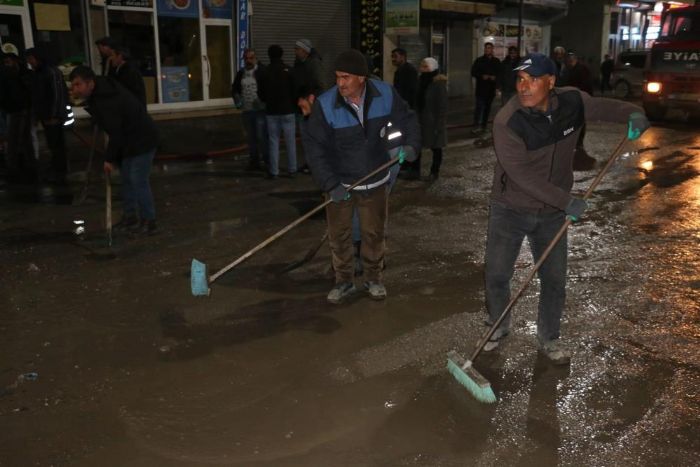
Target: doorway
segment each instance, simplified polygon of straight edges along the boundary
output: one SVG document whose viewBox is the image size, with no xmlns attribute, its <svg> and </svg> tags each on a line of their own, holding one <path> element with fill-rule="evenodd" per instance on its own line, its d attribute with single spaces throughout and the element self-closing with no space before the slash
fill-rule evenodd
<svg viewBox="0 0 700 467">
<path fill-rule="evenodd" d="M 202 57 L 204 76 L 204 100 L 230 99 L 231 95 L 232 71 L 232 28 L 229 21 L 204 20 L 203 48 L 204 52 Z"/>
</svg>

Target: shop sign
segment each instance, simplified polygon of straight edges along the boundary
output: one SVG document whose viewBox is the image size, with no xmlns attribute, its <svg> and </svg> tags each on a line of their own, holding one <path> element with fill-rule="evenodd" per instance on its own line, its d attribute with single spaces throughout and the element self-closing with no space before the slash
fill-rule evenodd
<svg viewBox="0 0 700 467">
<path fill-rule="evenodd" d="M 245 65 L 244 60 L 244 53 L 246 48 L 248 48 L 249 41 L 248 41 L 249 7 L 248 0 L 238 0 L 238 4 L 237 8 L 238 14 L 238 39 L 237 58 L 239 66 L 239 69 L 243 69 Z"/>
<path fill-rule="evenodd" d="M 233 0 L 202 0 L 203 14 L 204 18 L 232 19 L 233 13 Z"/>
<path fill-rule="evenodd" d="M 146 8 L 152 8 L 153 4 L 152 5 L 152 0 L 107 0 L 107 6 L 125 7 Z"/>
<path fill-rule="evenodd" d="M 161 68 L 162 78 L 161 87 L 162 85 L 163 99 L 163 103 L 185 102 L 189 102 L 189 85 L 188 66 L 183 66 L 171 67 L 165 66 Z"/>
<path fill-rule="evenodd" d="M 199 15 L 198 0 L 157 0 L 157 12 L 159 16 L 187 18 L 197 18 Z"/>
<path fill-rule="evenodd" d="M 420 4 L 420 0 L 386 0 L 385 7 L 385 33 L 389 35 L 415 35 L 419 34 L 419 24 Z"/>
<path fill-rule="evenodd" d="M 0 5 L 23 6 L 24 4 L 24 0 L 0 0 Z"/>
</svg>

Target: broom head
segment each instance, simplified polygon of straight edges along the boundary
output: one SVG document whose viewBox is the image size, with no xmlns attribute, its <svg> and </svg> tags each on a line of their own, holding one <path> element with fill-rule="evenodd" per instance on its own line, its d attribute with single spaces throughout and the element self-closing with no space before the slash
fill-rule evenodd
<svg viewBox="0 0 700 467">
<path fill-rule="evenodd" d="M 497 400 L 495 395 L 488 380 L 485 378 L 471 366 L 471 362 L 467 362 L 464 358 L 455 351 L 450 351 L 447 356 L 447 368 L 457 381 L 462 385 L 478 400 L 485 403 L 493 403 Z"/>
</svg>

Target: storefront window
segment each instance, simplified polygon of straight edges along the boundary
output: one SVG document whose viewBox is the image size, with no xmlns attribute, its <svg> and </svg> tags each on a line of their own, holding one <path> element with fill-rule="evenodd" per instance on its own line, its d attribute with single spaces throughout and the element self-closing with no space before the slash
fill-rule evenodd
<svg viewBox="0 0 700 467">
<path fill-rule="evenodd" d="M 199 18 L 190 18 L 159 16 L 159 37 L 161 64 L 161 74 L 163 97 L 163 103 L 195 101 L 203 99 L 201 45 Z"/>
<path fill-rule="evenodd" d="M 33 27 L 34 45 L 44 50 L 50 60 L 64 68 L 68 69 L 72 65 L 84 64 L 88 62 L 86 53 L 85 32 L 81 10 L 82 6 L 80 0 L 29 0 L 28 4 Z"/>
<path fill-rule="evenodd" d="M 158 103 L 158 97 L 156 77 L 156 62 L 155 41 L 153 23 L 153 13 L 149 12 L 118 10 L 108 10 L 109 36 L 118 43 L 128 47 L 131 55 L 131 60 L 137 63 L 144 80 L 146 91 L 147 103 Z"/>
</svg>

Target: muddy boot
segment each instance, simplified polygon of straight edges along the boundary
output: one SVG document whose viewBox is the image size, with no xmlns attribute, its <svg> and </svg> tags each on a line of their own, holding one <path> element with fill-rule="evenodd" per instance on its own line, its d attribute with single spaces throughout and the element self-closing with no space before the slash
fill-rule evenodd
<svg viewBox="0 0 700 467">
<path fill-rule="evenodd" d="M 544 343 L 545 344 L 540 343 L 540 350 L 554 365 L 567 365 L 570 363 L 571 355 L 570 351 L 561 343 L 559 339 L 555 339 Z"/>
<path fill-rule="evenodd" d="M 501 340 L 509 335 L 509 323 L 502 323 L 500 327 L 493 334 L 486 343 L 483 349 L 486 352 L 490 352 L 496 349 L 499 345 Z M 493 323 L 490 318 L 487 318 L 484 323 L 486 326 L 491 327 Z"/>
<path fill-rule="evenodd" d="M 354 266 L 355 264 L 354 273 L 355 277 L 363 275 L 363 265 L 361 256 L 360 252 L 361 248 L 361 242 L 354 242 Z"/>
<path fill-rule="evenodd" d="M 342 282 L 336 284 L 331 290 L 327 296 L 327 301 L 332 304 L 340 304 L 343 300 L 347 298 L 356 292 L 356 288 L 353 282 Z"/>
<path fill-rule="evenodd" d="M 368 281 L 364 283 L 364 288 L 369 292 L 370 296 L 373 300 L 384 300 L 387 295 L 386 289 L 382 283 L 374 281 Z"/>
</svg>

